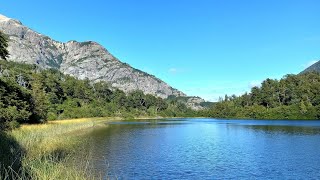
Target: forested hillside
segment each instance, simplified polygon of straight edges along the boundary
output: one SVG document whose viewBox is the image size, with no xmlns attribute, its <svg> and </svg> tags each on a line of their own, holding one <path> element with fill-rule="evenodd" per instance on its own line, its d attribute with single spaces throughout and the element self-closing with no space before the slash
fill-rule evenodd
<svg viewBox="0 0 320 180">
<path fill-rule="evenodd" d="M 264 119 L 320 119 L 320 74 L 315 72 L 308 73 L 297 75 L 287 75 L 280 80 L 276 80 L 268 79 L 263 82 L 260 87 L 256 87 L 252 88 L 250 93 L 247 93 L 239 97 L 234 96 L 227 96 L 219 102 L 214 105 L 209 112 L 210 117 L 223 118 L 241 118 Z"/>
<path fill-rule="evenodd" d="M 181 116 L 193 116 L 197 113 L 188 108 L 183 104 L 175 100 L 166 100 L 150 95 L 146 95 L 141 91 L 135 91 L 127 95 L 121 90 L 111 88 L 106 82 L 92 83 L 88 80 L 79 80 L 68 75 L 64 75 L 57 70 L 51 69 L 47 70 L 39 68 L 35 65 L 30 65 L 5 61 L 1 59 L 0 64 L 0 124 L 2 127 L 14 127 L 21 123 L 35 123 L 50 120 L 71 118 L 92 117 L 121 116 L 119 117 L 130 118 L 141 116 L 164 116 L 168 117 Z"/>
</svg>

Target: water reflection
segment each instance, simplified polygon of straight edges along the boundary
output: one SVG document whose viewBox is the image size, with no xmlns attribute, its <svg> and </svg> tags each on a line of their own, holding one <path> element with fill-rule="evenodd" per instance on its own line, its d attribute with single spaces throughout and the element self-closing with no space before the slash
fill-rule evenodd
<svg viewBox="0 0 320 180">
<path fill-rule="evenodd" d="M 257 131 L 262 131 L 266 133 L 275 133 L 280 134 L 278 133 L 293 135 L 319 135 L 320 133 L 320 128 L 316 127 L 300 126 L 284 126 L 266 125 L 244 125 L 243 127 L 251 129 Z"/>
<path fill-rule="evenodd" d="M 190 124 L 191 122 L 184 119 L 149 119 L 151 120 L 145 119 L 147 120 L 141 120 L 137 121 L 135 120 L 121 121 L 108 123 L 108 124 L 115 125 L 173 125 L 186 124 Z"/>
</svg>

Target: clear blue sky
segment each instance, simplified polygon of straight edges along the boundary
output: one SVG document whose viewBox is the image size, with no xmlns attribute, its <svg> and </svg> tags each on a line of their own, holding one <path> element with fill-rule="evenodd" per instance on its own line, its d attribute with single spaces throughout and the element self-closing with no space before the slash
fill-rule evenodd
<svg viewBox="0 0 320 180">
<path fill-rule="evenodd" d="M 7 16 L 21 20 L 24 24 L 41 33 L 63 42 L 70 40 L 84 41 L 91 40 L 98 42 L 104 46 L 113 54 L 121 60 L 137 68 L 153 74 L 189 95 L 197 95 L 209 100 L 215 100 L 226 94 L 239 94 L 249 91 L 250 87 L 269 77 L 278 79 L 289 73 L 300 73 L 309 63 L 320 59 L 320 0 L 314 0 L 89 0 L 80 0 L 74 1 L 60 0 L 50 1 L 31 0 L 27 1 L 1 1 L 0 13 Z"/>
</svg>

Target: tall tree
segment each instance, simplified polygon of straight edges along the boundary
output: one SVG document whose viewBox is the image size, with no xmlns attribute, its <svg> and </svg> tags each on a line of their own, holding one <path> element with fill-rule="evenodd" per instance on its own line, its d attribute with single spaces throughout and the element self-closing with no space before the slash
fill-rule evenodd
<svg viewBox="0 0 320 180">
<path fill-rule="evenodd" d="M 9 53 L 7 49 L 8 45 L 8 39 L 5 34 L 0 31 L 0 59 L 6 60 L 9 56 Z"/>
<path fill-rule="evenodd" d="M 41 77 L 39 74 L 35 74 L 33 75 L 32 90 L 31 94 L 32 96 L 32 100 L 33 110 L 31 120 L 35 122 L 43 122 L 47 120 L 47 116 L 49 104 L 49 101 L 44 89 Z"/>
</svg>

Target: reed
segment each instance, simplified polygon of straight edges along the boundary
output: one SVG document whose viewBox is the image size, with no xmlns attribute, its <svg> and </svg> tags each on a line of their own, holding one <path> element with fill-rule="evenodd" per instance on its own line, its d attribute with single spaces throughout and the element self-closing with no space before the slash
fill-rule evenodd
<svg viewBox="0 0 320 180">
<path fill-rule="evenodd" d="M 0 141 L 0 170 L 1 168 L 0 179 L 37 179 L 41 180 L 66 179 L 96 179 L 97 177 L 90 173 L 89 156 L 87 152 L 82 152 L 81 149 L 82 140 L 81 136 L 86 133 L 86 131 L 93 127 L 102 125 L 103 123 L 107 121 L 106 118 L 83 118 L 85 119 L 67 120 L 51 121 L 45 124 L 31 125 L 23 125 L 18 129 L 8 132 L 2 133 Z M 82 159 L 80 161 L 76 159 Z"/>
</svg>

